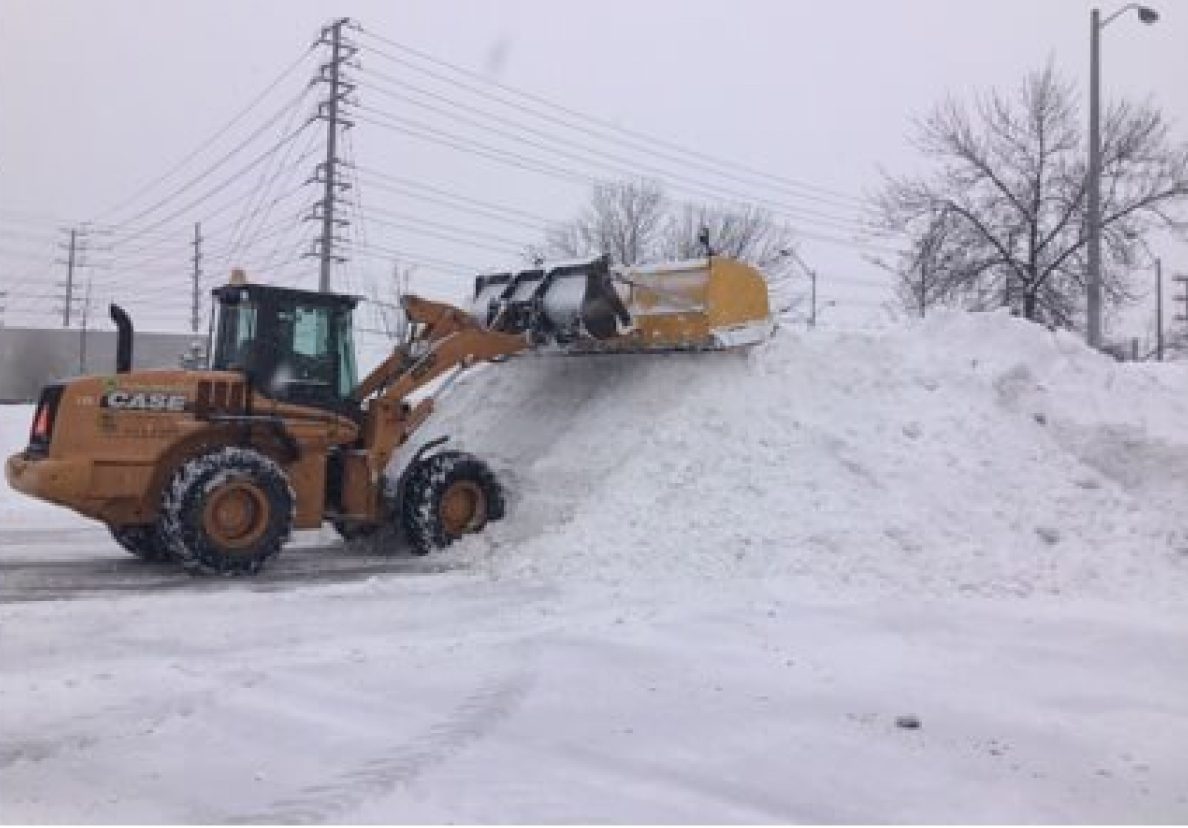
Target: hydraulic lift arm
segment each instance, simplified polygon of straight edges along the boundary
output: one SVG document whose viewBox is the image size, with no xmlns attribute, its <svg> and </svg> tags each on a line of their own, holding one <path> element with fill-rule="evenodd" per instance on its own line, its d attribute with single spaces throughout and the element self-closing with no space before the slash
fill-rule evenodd
<svg viewBox="0 0 1188 828">
<path fill-rule="evenodd" d="M 367 452 L 373 480 L 384 472 L 394 451 L 408 440 L 433 412 L 434 396 L 429 394 L 414 405 L 408 403 L 408 397 L 448 371 L 466 369 L 476 363 L 505 357 L 530 348 L 531 344 L 526 335 L 491 331 L 479 325 L 464 311 L 455 306 L 406 295 L 404 305 L 409 320 L 415 327 L 413 337 L 399 348 L 364 379 L 354 393 L 355 400 L 368 401 L 362 448 Z"/>
</svg>

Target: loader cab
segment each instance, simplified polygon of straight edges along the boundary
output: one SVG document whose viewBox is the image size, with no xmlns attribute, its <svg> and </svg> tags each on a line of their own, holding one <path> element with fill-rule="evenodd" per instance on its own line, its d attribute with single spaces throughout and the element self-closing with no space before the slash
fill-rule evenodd
<svg viewBox="0 0 1188 828">
<path fill-rule="evenodd" d="M 348 413 L 357 406 L 350 396 L 358 383 L 352 333 L 352 314 L 357 301 L 355 297 L 253 284 L 229 284 L 212 291 L 218 304 L 218 328 L 215 336 L 212 369 L 243 372 L 254 390 L 274 400 Z"/>
</svg>

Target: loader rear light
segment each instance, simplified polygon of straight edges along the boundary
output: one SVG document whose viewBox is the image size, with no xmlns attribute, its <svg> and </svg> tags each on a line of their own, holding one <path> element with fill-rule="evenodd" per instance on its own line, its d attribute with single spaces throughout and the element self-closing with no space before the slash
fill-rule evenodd
<svg viewBox="0 0 1188 828">
<path fill-rule="evenodd" d="M 38 407 L 34 421 L 31 434 L 31 441 L 40 442 L 48 442 L 50 437 L 50 416 L 48 406 L 43 404 Z"/>
<path fill-rule="evenodd" d="M 43 390 L 34 415 L 26 455 L 32 457 L 42 457 L 48 454 L 54 428 L 57 412 L 63 389 L 62 385 L 50 385 Z"/>
</svg>

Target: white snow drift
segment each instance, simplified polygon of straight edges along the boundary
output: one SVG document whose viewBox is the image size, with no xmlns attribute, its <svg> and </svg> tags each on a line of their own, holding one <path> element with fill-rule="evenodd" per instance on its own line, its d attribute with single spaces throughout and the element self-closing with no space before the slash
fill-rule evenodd
<svg viewBox="0 0 1188 828">
<path fill-rule="evenodd" d="M 1066 336 L 1000 314 L 938 314 L 918 329 L 878 334 L 803 335 L 790 331 L 751 353 L 526 358 L 483 371 L 448 400 L 424 436 L 446 433 L 495 462 L 511 489 L 511 518 L 467 546 L 500 573 L 592 576 L 617 581 L 648 577 L 800 576 L 815 586 L 924 591 L 939 595 L 1065 593 L 1179 601 L 1188 586 L 1188 524 L 1181 508 L 1188 493 L 1188 366 L 1119 365 Z"/>
<path fill-rule="evenodd" d="M 1188 614 L 1183 597 L 1188 586 L 1188 366 L 1116 364 L 1064 336 L 1001 315 L 943 315 L 910 329 L 867 334 L 785 331 L 752 353 L 520 359 L 474 371 L 445 402 L 421 439 L 447 433 L 502 472 L 511 502 L 507 520 L 433 558 L 447 571 L 405 568 L 363 581 L 323 584 L 285 580 L 283 555 L 260 579 L 198 581 L 132 559 L 79 519 L 0 489 L 0 579 L 44 562 L 45 577 L 79 583 L 88 572 L 115 571 L 117 591 L 0 607 L 0 820 L 73 822 L 724 821 L 1124 822 L 1188 820 Z M 30 410 L 0 411 L 0 435 L 11 450 L 25 441 Z M 919 730 L 895 727 L 900 715 L 919 717 Z"/>
</svg>

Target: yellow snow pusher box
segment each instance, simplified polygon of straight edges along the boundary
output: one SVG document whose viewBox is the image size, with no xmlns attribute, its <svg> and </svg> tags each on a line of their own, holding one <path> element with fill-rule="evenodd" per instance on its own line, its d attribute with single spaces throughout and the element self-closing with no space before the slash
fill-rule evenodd
<svg viewBox="0 0 1188 828">
<path fill-rule="evenodd" d="M 766 280 L 760 272 L 741 261 L 715 256 L 706 258 L 627 268 L 611 268 L 605 258 L 543 266 L 515 273 L 501 273 L 477 277 L 471 312 L 479 324 L 492 330 L 528 334 L 571 352 L 602 351 L 724 349 L 754 344 L 770 336 L 773 328 Z"/>
</svg>

